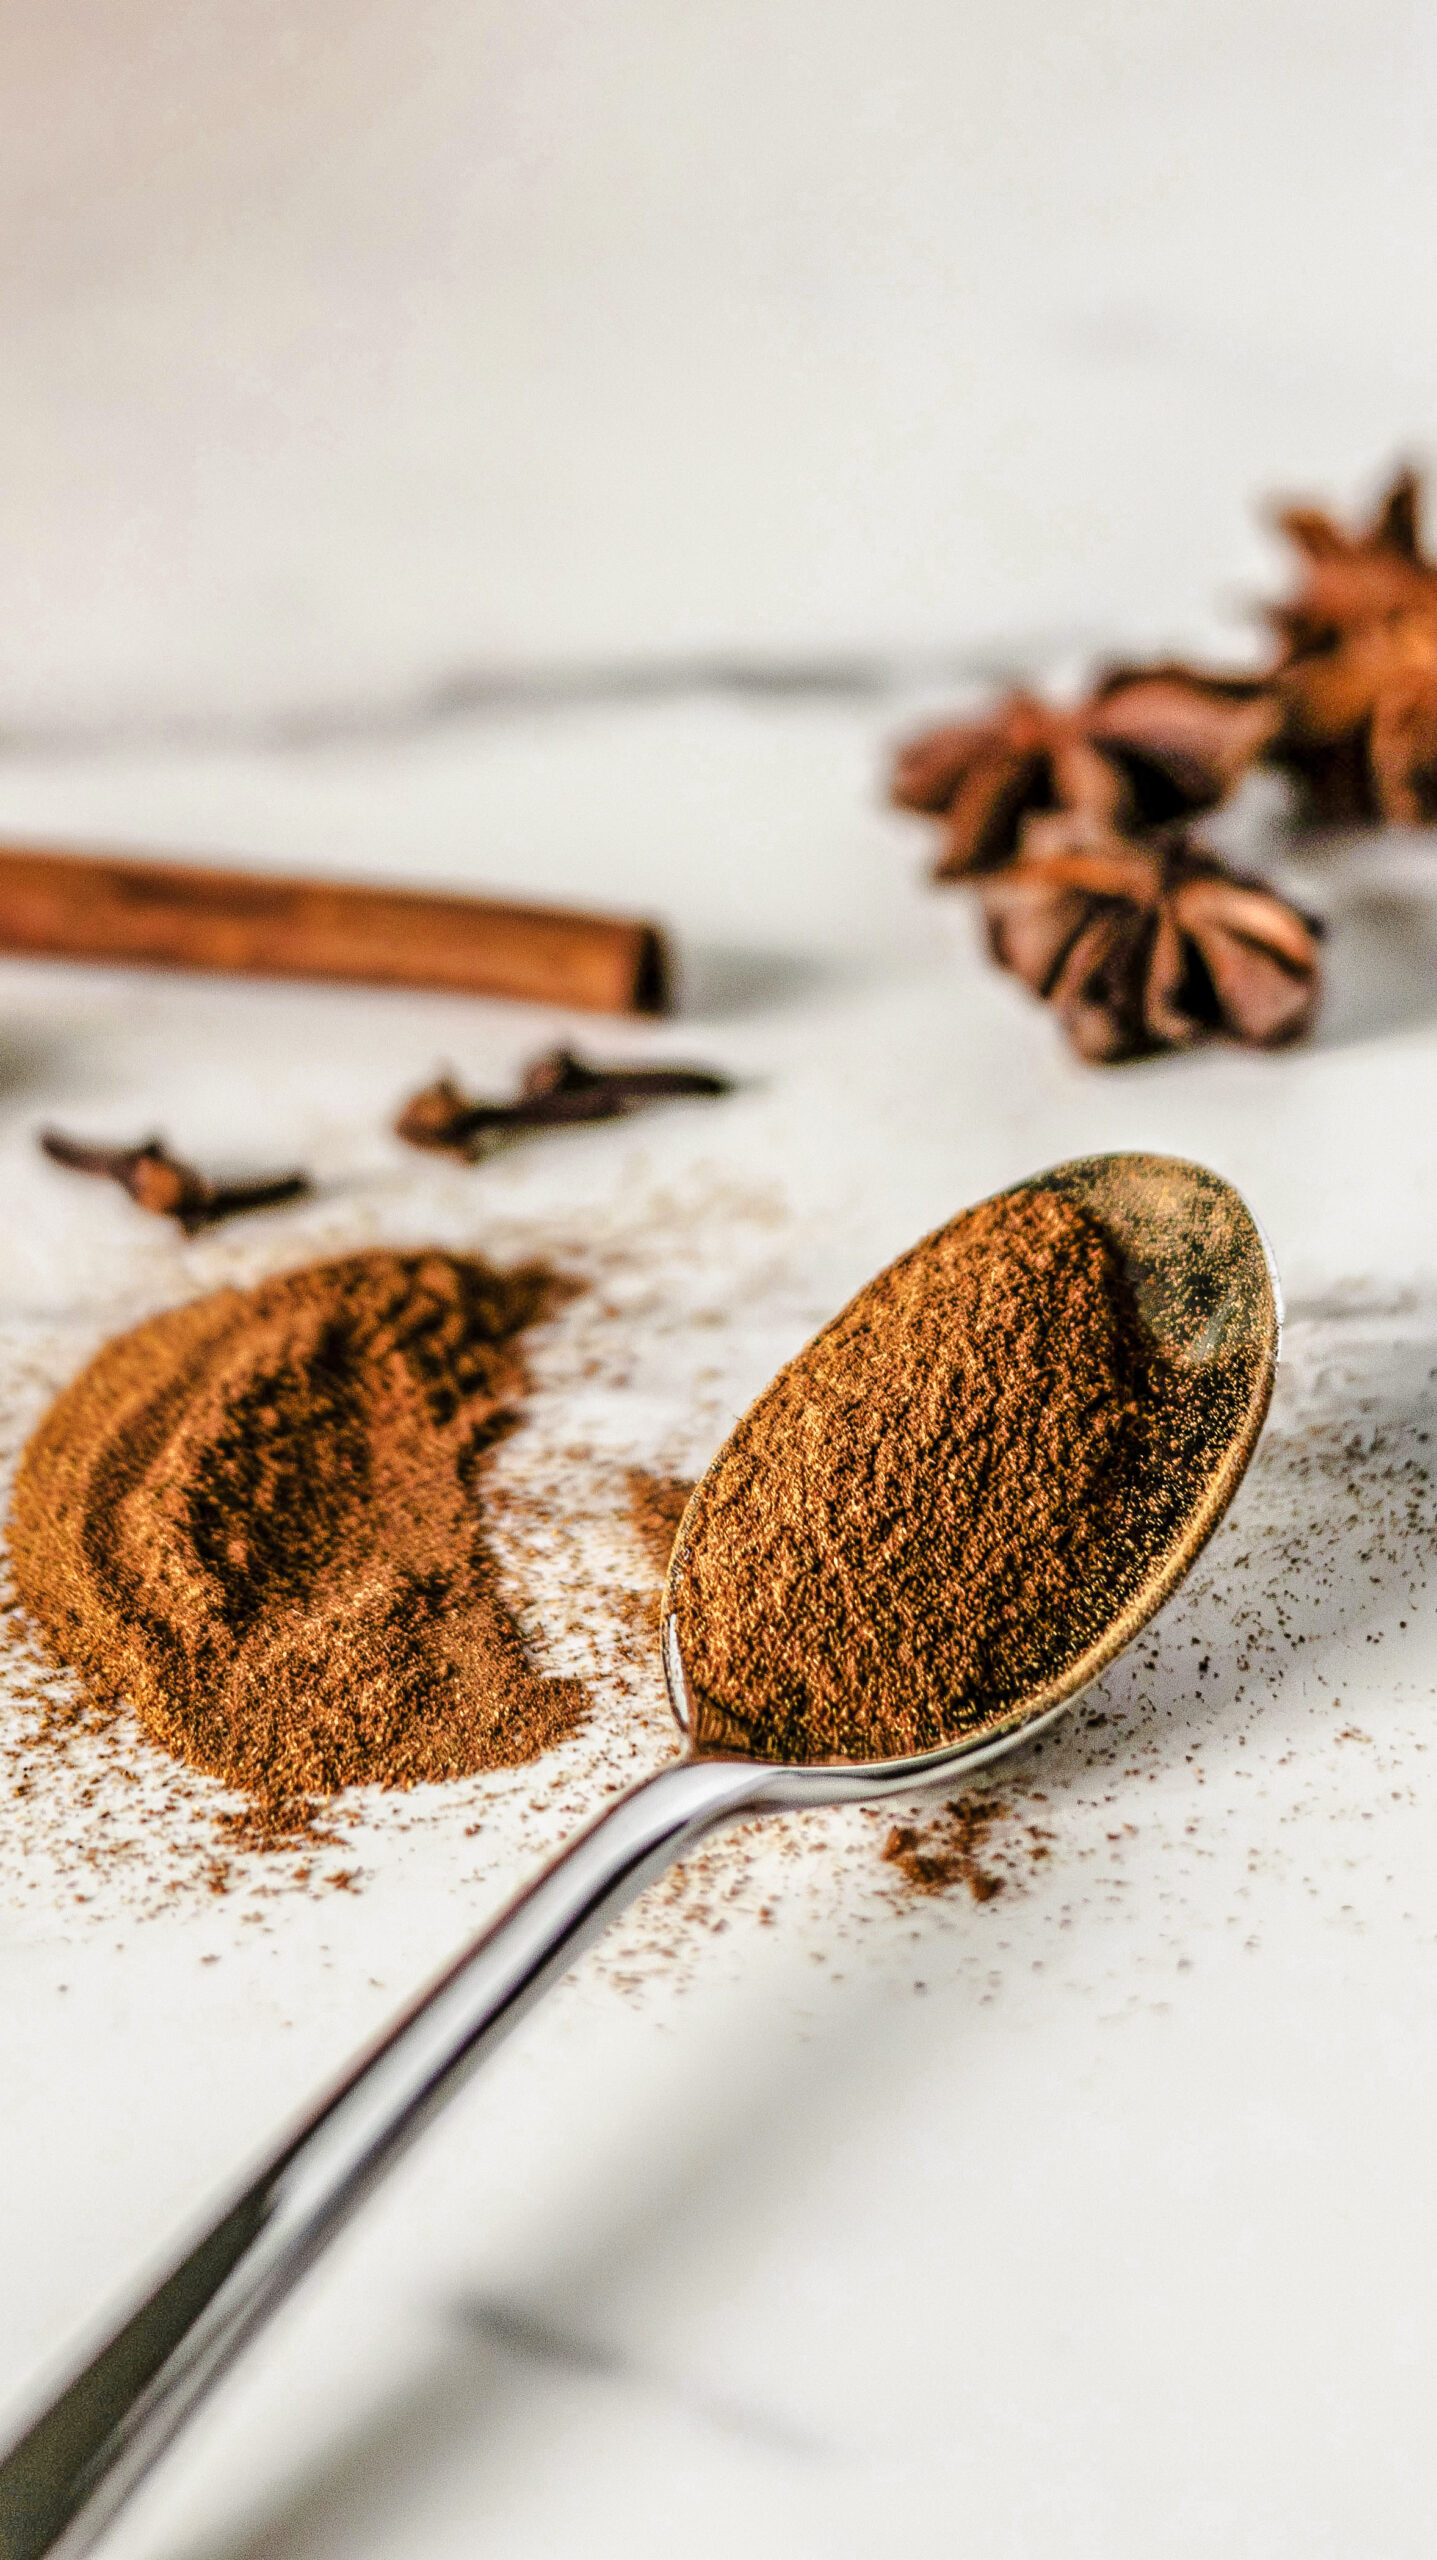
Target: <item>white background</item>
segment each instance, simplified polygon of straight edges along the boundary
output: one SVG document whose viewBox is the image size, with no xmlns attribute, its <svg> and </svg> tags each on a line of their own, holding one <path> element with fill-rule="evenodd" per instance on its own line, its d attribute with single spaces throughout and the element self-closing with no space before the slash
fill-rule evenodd
<svg viewBox="0 0 1437 2560">
<path fill-rule="evenodd" d="M 1433 433 L 1435 24 L 1418 0 L 1126 0 L 1126 5 L 835 0 L 511 1 L 78 0 L 62 11 L 15 5 L 0 28 L 7 139 L 0 176 L 0 322 L 6 358 L 0 441 L 0 707 L 33 720 L 333 704 L 502 664 L 715 647 L 793 652 L 1187 633 L 1260 570 L 1249 505 L 1274 483 L 1346 488 Z"/>
<path fill-rule="evenodd" d="M 1294 485 L 1356 503 L 1396 454 L 1437 446 L 1433 20 L 1414 6 L 583 7 L 92 5 L 4 14 L 0 178 L 0 830 L 529 889 L 664 914 L 687 961 L 688 1017 L 654 1032 L 429 999 L 7 966 L 0 975 L 0 1433 L 5 1453 L 104 1333 L 198 1290 L 378 1240 L 552 1252 L 594 1284 L 537 1349 L 534 1409 L 503 1464 L 573 1504 L 514 1560 L 550 1655 L 591 1679 L 592 1726 L 538 1772 L 351 1809 L 352 1894 L 253 1861 L 207 1894 L 210 1797 L 198 1781 L 161 1832 L 124 1772 L 157 1775 L 137 1742 L 37 1763 L 24 1739 L 37 1668 L 13 1633 L 0 1671 L 0 2401 L 18 2414 L 92 2315 L 611 1782 L 668 1747 L 653 1667 L 625 1669 L 617 1599 L 644 1581 L 622 1517 L 626 1463 L 696 1468 L 776 1363 L 894 1250 L 996 1184 L 1090 1147 L 1159 1146 L 1203 1157 L 1242 1185 L 1272 1232 L 1293 1312 L 1275 1418 L 1234 1517 L 1162 1627 L 1046 1749 L 993 1780 L 995 1900 L 903 1901 L 860 1814 L 737 1843 L 626 1926 L 459 2104 L 269 2338 L 114 2546 L 136 2560 L 414 2560 L 972 2552 L 986 2560 L 1425 2560 L 1431 2548 L 1437 1806 L 1430 1773 L 1437 1394 L 1437 849 L 1419 837 L 1290 844 L 1258 797 L 1233 825 L 1330 917 L 1330 1004 L 1311 1048 L 1083 1071 L 920 878 L 920 835 L 878 806 L 887 742 L 953 671 L 1072 668 L 1085 648 L 1251 645 L 1245 605 L 1278 577 L 1254 502 Z M 496 1091 L 557 1030 L 600 1050 L 714 1058 L 743 1080 L 733 1101 L 534 1146 L 474 1175 L 402 1155 L 384 1133 L 395 1102 L 442 1061 Z M 189 1245 L 35 1156 L 44 1119 L 123 1137 L 157 1124 L 207 1163 L 311 1165 L 315 1202 Z"/>
</svg>

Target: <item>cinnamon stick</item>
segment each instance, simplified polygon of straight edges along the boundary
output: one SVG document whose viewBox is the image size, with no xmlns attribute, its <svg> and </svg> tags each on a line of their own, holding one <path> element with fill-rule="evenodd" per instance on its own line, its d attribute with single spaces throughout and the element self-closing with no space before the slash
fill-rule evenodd
<svg viewBox="0 0 1437 2560">
<path fill-rule="evenodd" d="M 470 897 L 19 847 L 0 847 L 0 951 L 107 963 L 134 963 L 247 975 L 335 979 L 514 998 L 597 1011 L 659 1013 L 668 1007 L 667 955 L 658 928 L 641 920 Z"/>
</svg>

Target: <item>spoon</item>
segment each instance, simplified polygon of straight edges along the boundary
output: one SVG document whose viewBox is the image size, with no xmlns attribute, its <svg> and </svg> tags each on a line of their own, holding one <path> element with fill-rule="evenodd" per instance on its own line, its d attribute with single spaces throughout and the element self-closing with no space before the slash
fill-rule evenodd
<svg viewBox="0 0 1437 2560">
<path fill-rule="evenodd" d="M 706 1834 L 740 1818 L 894 1796 L 977 1769 L 1042 1730 L 1117 1653 L 1171 1593 L 1224 1513 L 1250 1459 L 1267 1412 L 1280 1338 L 1277 1280 L 1262 1236 L 1237 1193 L 1210 1171 L 1172 1158 L 1123 1153 L 1068 1162 L 1016 1188 L 1064 1197 L 1102 1222 L 1159 1351 L 1189 1371 L 1238 1376 L 1242 1392 L 1217 1397 L 1190 1498 L 1136 1586 L 1115 1552 L 1111 1581 L 1122 1597 L 1072 1660 L 1038 1647 L 1042 1684 L 940 1749 L 902 1758 L 785 1766 L 695 1747 L 695 1713 L 679 1645 L 673 1569 L 665 1598 L 662 1644 L 670 1701 L 689 1748 L 608 1806 L 400 2016 L 63 2387 L 0 2462 L 0 2560 L 88 2551 L 212 2386 L 397 2159 L 490 2050 L 630 1901 Z"/>
</svg>

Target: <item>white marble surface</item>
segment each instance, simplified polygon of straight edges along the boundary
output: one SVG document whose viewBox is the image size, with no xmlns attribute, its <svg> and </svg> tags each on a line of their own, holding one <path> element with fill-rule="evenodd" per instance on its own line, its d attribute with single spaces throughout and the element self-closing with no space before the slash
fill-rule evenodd
<svg viewBox="0 0 1437 2560">
<path fill-rule="evenodd" d="M 915 836 L 875 805 L 883 746 L 945 669 L 1067 665 L 1083 645 L 1245 645 L 1242 600 L 1272 576 L 1252 500 L 1286 483 L 1357 496 L 1394 453 L 1437 443 L 1433 20 L 1408 0 L 1109 0 L 747 6 L 92 0 L 58 13 L 26 1 L 0 18 L 7 142 L 0 168 L 0 834 L 128 843 L 653 908 L 680 933 L 688 1016 L 648 1031 L 432 999 L 0 966 L 0 1458 L 104 1333 L 196 1290 L 379 1238 L 554 1252 L 593 1284 L 538 1346 L 532 1418 L 503 1454 L 516 1497 L 564 1468 L 565 1516 L 513 1512 L 512 1570 L 551 1658 L 590 1677 L 594 1720 L 551 1767 L 349 1813 L 351 1893 L 243 1862 L 209 1894 L 210 1794 L 197 1782 L 159 1857 L 120 1740 L 16 1795 L 37 1668 L 10 1633 L 0 1673 L 0 2410 L 18 2412 L 94 2313 L 610 1783 L 668 1747 L 659 1684 L 623 1635 L 643 1574 L 620 1517 L 624 1465 L 697 1466 L 781 1357 L 894 1251 L 964 1202 L 1050 1159 L 1109 1145 L 1189 1152 L 1238 1181 L 1273 1235 L 1293 1315 L 1274 1418 L 1233 1518 L 1161 1625 L 1050 1742 L 993 1779 L 995 1899 L 904 1900 L 860 1813 L 735 1840 L 647 1904 L 519 2035 L 313 2280 L 114 2541 L 117 2560 L 659 2559 L 788 2560 L 954 2547 L 1003 2560 L 1426 2560 L 1431 2547 L 1437 1802 L 1431 1776 L 1437 1359 L 1437 847 L 1414 836 L 1281 854 L 1332 924 L 1330 1005 L 1310 1049 L 1080 1070 L 1021 993 L 980 966 L 964 909 L 923 892 Z M 732 1100 L 541 1143 L 472 1174 L 405 1156 L 384 1134 L 394 1101 L 441 1063 L 497 1084 L 553 1033 L 732 1067 Z M 189 1245 L 36 1158 L 48 1118 L 120 1137 L 156 1122 L 206 1161 L 310 1163 L 316 1200 Z M 1279 852 L 1254 801 L 1233 836 Z"/>
<path fill-rule="evenodd" d="M 593 1677 L 595 1721 L 550 1767 L 351 1813 L 356 1892 L 316 1892 L 256 1863 L 209 1895 L 206 1788 L 158 1858 L 110 1756 L 57 1772 L 5 1817 L 0 2394 L 15 2409 L 90 2316 L 612 1780 L 667 1747 L 657 1677 L 625 1654 L 623 1594 L 644 1580 L 620 1519 L 623 1464 L 697 1465 L 780 1357 L 890 1253 L 961 1203 L 1042 1162 L 1097 1146 L 1154 1145 L 1199 1155 L 1239 1182 L 1270 1227 L 1293 1314 L 1275 1417 L 1233 1518 L 1160 1628 L 1051 1742 L 994 1779 L 993 1901 L 897 1897 L 872 1816 L 834 1816 L 732 1842 L 643 1909 L 524 2030 L 335 2253 L 114 2541 L 137 2560 L 361 2560 L 468 2552 L 862 2553 L 956 2539 L 989 2554 L 1418 2555 L 1430 2512 L 1432 1953 L 1437 1917 L 1437 1811 L 1428 1762 L 1437 1638 L 1429 1581 L 1437 1359 L 1431 848 L 1412 840 L 1305 854 L 1303 879 L 1334 918 L 1330 1030 L 1290 1057 L 1214 1053 L 1097 1075 L 1070 1062 L 1025 996 L 980 965 L 964 910 L 922 890 L 915 837 L 875 807 L 870 782 L 900 708 L 684 702 L 472 726 L 378 748 L 15 764 L 0 772 L 0 829 L 207 842 L 332 865 L 520 877 L 561 895 L 593 883 L 668 912 L 693 958 L 693 1013 L 618 1046 L 718 1058 L 745 1079 L 732 1101 L 541 1143 L 472 1174 L 404 1156 L 383 1134 L 392 1101 L 438 1061 L 500 1080 L 558 1024 L 514 1008 L 7 965 L 0 1330 L 6 1446 L 106 1329 L 195 1289 L 378 1237 L 549 1249 L 595 1280 L 540 1347 L 533 1418 L 504 1456 L 519 1494 L 563 1463 L 563 1516 L 518 1529 L 513 1566 L 551 1651 Z M 189 1244 L 35 1158 L 32 1130 L 47 1115 L 118 1134 L 153 1120 L 210 1157 L 308 1159 L 322 1178 L 316 1202 Z M 13 1771 L 34 1670 L 11 1648 L 1 1731 Z"/>
<path fill-rule="evenodd" d="M 1401 448 L 1437 443 L 1437 375 L 1426 318 L 1437 287 L 1437 25 L 1419 0 L 891 0 L 215 0 L 75 0 L 62 11 L 18 0 L 0 16 L 1 170 L 0 727 L 67 728 L 373 704 L 496 668 L 714 649 L 805 656 L 918 646 L 985 651 L 1064 634 L 1163 639 L 1202 635 L 1263 573 L 1250 501 L 1275 484 L 1355 489 Z"/>
</svg>

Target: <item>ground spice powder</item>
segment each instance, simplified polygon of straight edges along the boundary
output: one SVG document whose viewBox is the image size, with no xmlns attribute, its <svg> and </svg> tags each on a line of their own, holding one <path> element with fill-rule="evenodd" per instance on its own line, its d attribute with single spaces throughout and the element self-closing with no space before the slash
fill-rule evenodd
<svg viewBox="0 0 1437 2560">
<path fill-rule="evenodd" d="M 688 1499 L 694 1489 L 692 1481 L 633 1468 L 627 1471 L 628 1514 L 631 1527 L 648 1560 L 661 1579 L 666 1575 L 675 1539 Z"/>
<path fill-rule="evenodd" d="M 1254 1367 L 1244 1354 L 1192 1369 L 1161 1356 L 1141 1319 L 1116 1245 L 1092 1213 L 1056 1192 L 1012 1192 L 968 1212 L 882 1273 L 775 1381 L 744 1418 L 695 1493 L 676 1547 L 669 1587 L 700 1746 L 781 1761 L 875 1760 L 930 1750 L 995 1723 L 1079 1664 L 1191 1513 L 1206 1477 L 1209 1428 L 1246 1410 Z"/>
<path fill-rule="evenodd" d="M 503 1597 L 483 1526 L 484 1457 L 517 1419 L 527 1381 L 518 1338 L 571 1293 L 571 1285 L 538 1263 L 501 1272 L 476 1256 L 374 1251 L 288 1273 L 251 1291 L 225 1290 L 112 1339 L 55 1403 L 23 1452 L 9 1534 L 19 1595 L 60 1659 L 78 1670 L 97 1701 L 128 1704 L 166 1750 L 248 1794 L 259 1830 L 293 1828 L 317 1798 L 358 1783 L 401 1788 L 525 1761 L 572 1730 L 585 1705 L 577 1682 L 538 1676 Z"/>
</svg>

